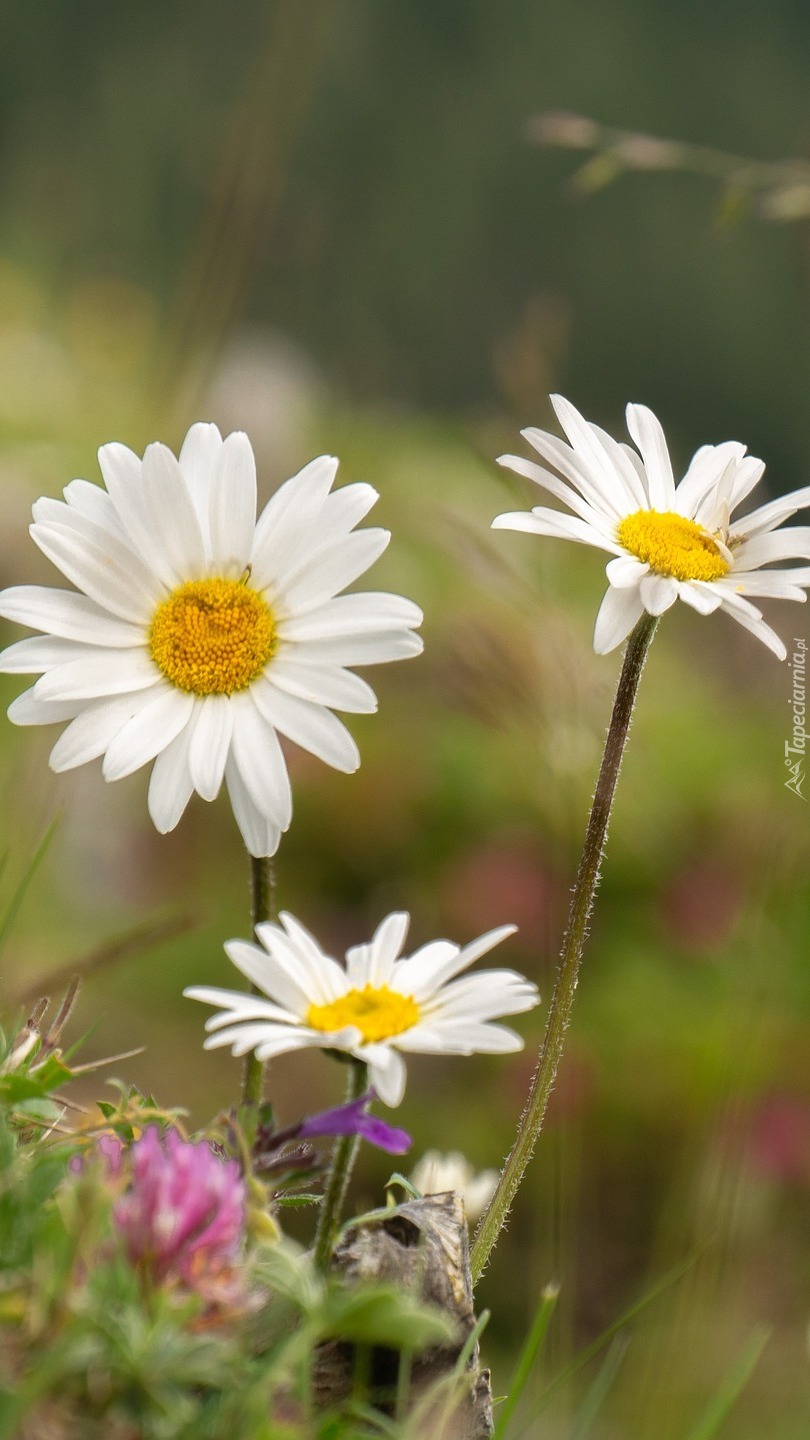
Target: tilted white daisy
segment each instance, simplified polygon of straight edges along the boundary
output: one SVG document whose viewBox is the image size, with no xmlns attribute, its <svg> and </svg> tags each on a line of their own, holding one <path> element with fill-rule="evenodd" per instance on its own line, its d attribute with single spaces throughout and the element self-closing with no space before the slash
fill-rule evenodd
<svg viewBox="0 0 810 1440">
<path fill-rule="evenodd" d="M 276 491 L 256 522 L 256 465 L 247 435 L 237 432 L 223 439 L 214 424 L 195 424 L 187 435 L 178 460 L 162 443 L 149 445 L 142 460 L 120 443 L 102 446 L 98 457 L 106 489 L 76 479 L 64 490 L 64 501 L 41 499 L 33 507 L 32 537 L 77 590 L 18 585 L 0 594 L 0 615 L 46 633 L 14 644 L 0 656 L 0 671 L 42 675 L 9 709 L 9 718 L 20 726 L 70 721 L 51 752 L 51 768 L 62 772 L 103 755 L 104 779 L 116 781 L 154 760 L 147 803 L 156 828 L 165 834 L 176 826 L 193 792 L 213 801 L 225 781 L 245 845 L 256 858 L 273 854 L 292 817 L 290 785 L 279 734 L 340 770 L 351 773 L 360 764 L 356 743 L 331 708 L 362 714 L 377 709 L 370 685 L 345 667 L 402 659 L 420 652 L 420 609 L 402 597 L 384 593 L 339 594 L 380 556 L 391 535 L 381 528 L 354 530 L 378 497 L 368 484 L 352 484 L 332 493 L 338 462 L 333 457 L 318 457 Z"/>
<path fill-rule="evenodd" d="M 409 926 L 409 915 L 400 911 L 385 918 L 369 943 L 348 950 L 345 967 L 324 953 L 309 932 L 289 914 L 281 914 L 280 925 L 267 922 L 255 927 L 259 945 L 235 939 L 224 946 L 230 959 L 261 993 L 257 995 L 196 985 L 183 991 L 187 997 L 222 1008 L 206 1022 L 206 1049 L 229 1046 L 236 1057 L 254 1051 L 259 1062 L 292 1050 L 310 1047 L 344 1050 L 368 1065 L 370 1083 L 384 1103 L 398 1106 L 404 1093 L 405 1067 L 400 1051 L 440 1054 L 506 1053 L 522 1049 L 523 1039 L 506 1027 L 489 1023 L 494 1018 L 531 1009 L 540 1000 L 535 985 L 511 970 L 484 971 L 456 980 L 459 973 L 515 931 L 515 926 L 501 926 L 462 948 L 446 940 L 431 941 L 408 958 L 399 958 Z"/>
<path fill-rule="evenodd" d="M 739 518 L 730 518 L 759 482 L 765 466 L 736 441 L 704 446 L 695 453 L 682 480 L 676 485 L 664 433 L 655 415 L 643 405 L 627 405 L 627 428 L 637 448 L 615 441 L 597 426 L 586 421 L 563 396 L 550 397 L 570 444 L 540 429 L 524 429 L 523 436 L 557 473 L 519 456 L 505 455 L 498 462 L 537 483 L 574 513 L 538 506 L 531 511 L 498 515 L 492 526 L 573 540 L 613 554 L 605 570 L 610 584 L 596 620 L 594 643 L 597 653 L 607 653 L 625 639 L 643 614 L 661 615 L 679 598 L 703 616 L 721 608 L 784 660 L 786 649 L 750 597 L 805 601 L 809 568 L 762 569 L 785 560 L 810 559 L 810 527 L 778 528 L 783 521 L 810 504 L 810 487 L 782 496 Z"/>
<path fill-rule="evenodd" d="M 457 1151 L 443 1153 L 436 1150 L 428 1150 L 421 1158 L 410 1174 L 411 1183 L 425 1196 L 452 1191 L 461 1195 L 467 1219 L 472 1222 L 478 1219 L 488 1205 L 497 1185 L 499 1173 L 495 1168 L 477 1172 L 464 1155 Z"/>
</svg>

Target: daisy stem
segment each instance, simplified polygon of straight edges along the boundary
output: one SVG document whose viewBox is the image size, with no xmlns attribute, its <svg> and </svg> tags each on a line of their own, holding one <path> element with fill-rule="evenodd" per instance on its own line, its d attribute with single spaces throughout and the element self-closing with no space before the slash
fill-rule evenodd
<svg viewBox="0 0 810 1440">
<path fill-rule="evenodd" d="M 269 857 L 250 857 L 250 876 L 252 928 L 254 932 L 257 924 L 276 918 L 275 895 L 275 872 L 273 859 Z M 251 1052 L 247 1058 L 244 1071 L 242 1101 L 244 1105 L 257 1109 L 262 1099 L 264 1064 Z M 258 987 L 252 983 L 251 993 L 260 994 Z"/>
<path fill-rule="evenodd" d="M 554 1086 L 571 1015 L 588 928 L 588 923 L 596 892 L 612 806 L 637 691 L 647 654 L 657 623 L 657 618 L 644 614 L 629 637 L 618 684 L 602 762 L 588 822 L 545 1031 L 533 1080 L 515 1139 L 490 1202 L 480 1222 L 471 1252 L 471 1269 L 473 1284 L 480 1278 L 503 1227 L 542 1128 L 549 1098 Z"/>
<path fill-rule="evenodd" d="M 315 1241 L 315 1263 L 319 1269 L 324 1270 L 328 1267 L 337 1234 L 344 1202 L 360 1142 L 360 1136 L 356 1134 L 338 1137 L 334 1147 L 326 1188 L 321 1206 Z M 361 1061 L 353 1058 L 349 1061 L 350 1071 L 346 1099 L 347 1104 L 364 1094 L 367 1087 L 367 1066 Z"/>
</svg>

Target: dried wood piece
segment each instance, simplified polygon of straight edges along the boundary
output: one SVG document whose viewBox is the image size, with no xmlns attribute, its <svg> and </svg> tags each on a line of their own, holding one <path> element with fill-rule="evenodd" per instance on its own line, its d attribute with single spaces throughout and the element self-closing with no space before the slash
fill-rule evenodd
<svg viewBox="0 0 810 1440">
<path fill-rule="evenodd" d="M 422 1402 L 425 1392 L 437 1382 L 451 1375 L 475 1326 L 469 1259 L 469 1241 L 463 1205 L 459 1194 L 448 1192 L 404 1203 L 351 1228 L 336 1248 L 330 1267 L 350 1284 L 389 1284 L 437 1308 L 454 1323 L 452 1340 L 403 1359 L 398 1351 L 379 1346 L 359 1357 L 353 1344 L 335 1338 L 320 1347 L 312 1379 L 317 1406 L 324 1409 L 348 1398 L 356 1387 L 358 1365 L 363 1365 L 372 1404 L 385 1413 L 393 1414 L 401 1363 L 410 1364 L 409 1411 Z M 480 1368 L 477 1344 L 466 1367 L 468 1385 L 443 1432 L 431 1431 L 431 1440 L 485 1440 L 493 1434 L 492 1401 L 489 1372 Z"/>
</svg>

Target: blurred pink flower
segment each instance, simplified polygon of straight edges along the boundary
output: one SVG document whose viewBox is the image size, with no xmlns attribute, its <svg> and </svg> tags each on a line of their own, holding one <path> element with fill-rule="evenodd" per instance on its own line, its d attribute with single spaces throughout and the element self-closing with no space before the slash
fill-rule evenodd
<svg viewBox="0 0 810 1440">
<path fill-rule="evenodd" d="M 219 1299 L 220 1280 L 228 1275 L 244 1234 L 246 1188 L 237 1161 L 220 1159 L 207 1142 L 185 1142 L 176 1131 L 169 1131 L 162 1139 L 156 1126 L 150 1126 L 128 1150 L 130 1184 L 114 1206 L 114 1222 L 124 1241 L 130 1262 L 148 1272 L 155 1281 L 181 1280 L 207 1298 Z"/>
<path fill-rule="evenodd" d="M 763 1100 L 753 1115 L 749 1135 L 749 1159 L 755 1169 L 770 1179 L 801 1186 L 810 1185 L 810 1102 L 794 1094 L 771 1095 Z"/>
</svg>

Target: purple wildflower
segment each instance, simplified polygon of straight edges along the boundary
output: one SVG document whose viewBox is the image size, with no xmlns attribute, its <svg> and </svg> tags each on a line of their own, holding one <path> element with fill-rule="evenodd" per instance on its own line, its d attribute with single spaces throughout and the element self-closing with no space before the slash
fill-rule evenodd
<svg viewBox="0 0 810 1440">
<path fill-rule="evenodd" d="M 147 1270 L 156 1281 L 177 1278 L 204 1294 L 210 1287 L 206 1284 L 230 1268 L 242 1238 L 245 1216 L 245 1184 L 236 1160 L 222 1161 L 207 1142 L 185 1142 L 176 1131 L 169 1131 L 162 1140 L 156 1126 L 150 1126 L 128 1150 L 131 1182 L 114 1207 L 114 1221 L 123 1238 L 131 1263 Z"/>
<path fill-rule="evenodd" d="M 367 1093 L 355 1100 L 304 1119 L 296 1129 L 297 1136 L 304 1138 L 327 1136 L 359 1135 L 370 1143 L 392 1154 L 401 1154 L 408 1150 L 411 1144 L 411 1137 L 403 1130 L 391 1126 L 381 1119 L 368 1113 L 368 1107 L 377 1096 L 372 1088 Z"/>
</svg>

